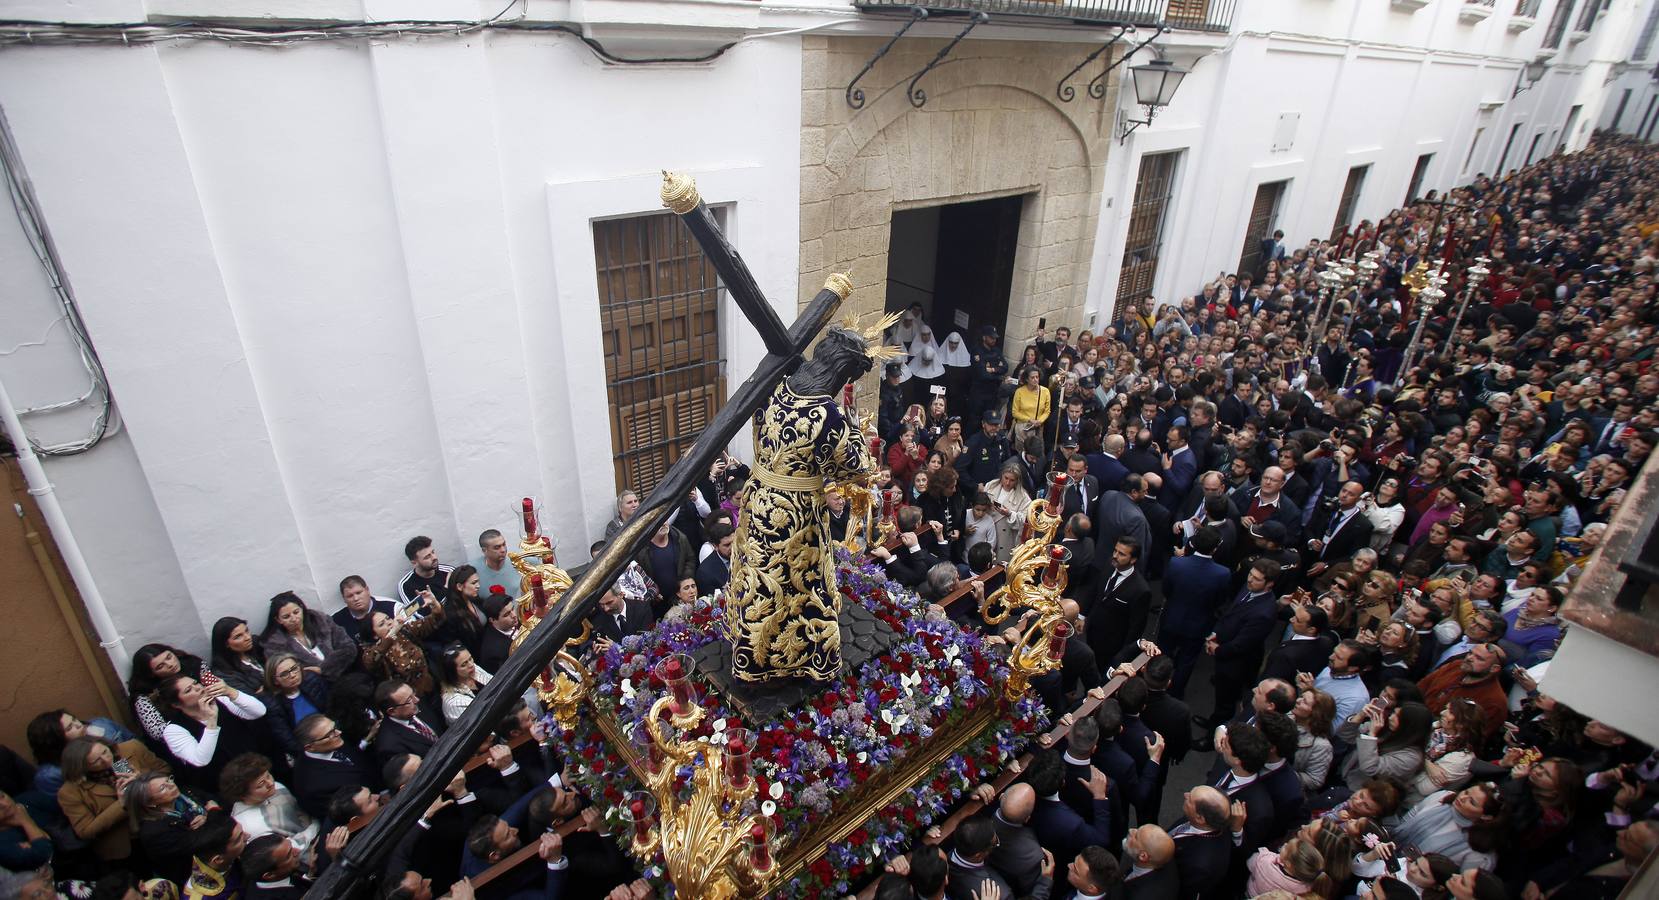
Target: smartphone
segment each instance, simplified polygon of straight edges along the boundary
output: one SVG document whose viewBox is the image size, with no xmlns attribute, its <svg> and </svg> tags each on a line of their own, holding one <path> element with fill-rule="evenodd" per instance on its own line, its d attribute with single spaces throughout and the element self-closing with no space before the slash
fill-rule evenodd
<svg viewBox="0 0 1659 900">
<path fill-rule="evenodd" d="M 1040 317 L 1038 327 L 1040 329 L 1046 329 L 1046 317 Z"/>
</svg>

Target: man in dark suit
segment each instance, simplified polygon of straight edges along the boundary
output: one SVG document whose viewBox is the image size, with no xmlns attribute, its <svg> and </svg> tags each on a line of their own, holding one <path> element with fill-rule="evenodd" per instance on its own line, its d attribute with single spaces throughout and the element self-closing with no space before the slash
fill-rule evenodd
<svg viewBox="0 0 1659 900">
<path fill-rule="evenodd" d="M 1094 815 L 1092 821 L 1085 819 L 1060 799 L 1062 783 L 1067 776 L 1061 755 L 1050 749 L 1034 759 L 1027 780 L 1039 797 L 1030 823 L 1041 844 L 1055 855 L 1056 865 L 1067 866 L 1084 847 L 1108 844 L 1110 830 L 1109 783 L 1105 775 L 1091 766 L 1088 790 Z"/>
<path fill-rule="evenodd" d="M 1329 627 L 1328 616 L 1322 608 L 1310 605 L 1296 606 L 1291 617 L 1292 635 L 1281 643 L 1269 656 L 1261 673 L 1262 677 L 1272 677 L 1294 683 L 1298 673 L 1317 673 L 1323 670 L 1329 657 L 1332 644 L 1325 634 Z"/>
<path fill-rule="evenodd" d="M 1241 827 L 1231 824 L 1230 831 L 1242 831 L 1243 841 L 1239 846 L 1246 856 L 1272 841 L 1276 815 L 1271 794 L 1261 776 L 1271 756 L 1271 744 L 1256 726 L 1235 723 L 1227 726 L 1216 740 L 1216 749 L 1228 767 L 1215 786 L 1226 794 L 1232 803 L 1243 803 L 1245 819 Z"/>
<path fill-rule="evenodd" d="M 656 623 L 649 605 L 643 601 L 626 598 L 613 587 L 604 593 L 598 602 L 598 609 L 588 618 L 594 633 L 594 643 L 601 651 L 608 644 L 648 630 Z"/>
<path fill-rule="evenodd" d="M 1150 580 L 1161 580 L 1169 557 L 1173 537 L 1170 512 L 1149 490 L 1144 489 L 1129 493 L 1148 524 L 1149 542 L 1143 545 L 1142 563 L 1137 568 Z"/>
<path fill-rule="evenodd" d="M 1095 475 L 1102 491 L 1121 490 L 1123 482 L 1129 471 L 1120 459 L 1126 445 L 1121 435 L 1113 434 L 1105 436 L 1100 453 L 1088 455 L 1090 473 Z"/>
<path fill-rule="evenodd" d="M 1099 484 L 1095 478 L 1087 474 L 1087 460 L 1083 455 L 1074 453 L 1067 458 L 1066 472 L 1067 480 L 1062 498 L 1062 508 L 1061 515 L 1068 520 L 1072 515 L 1081 514 L 1094 520 L 1101 495 Z"/>
<path fill-rule="evenodd" d="M 1277 839 L 1291 829 L 1300 826 L 1306 818 L 1304 795 L 1301 780 L 1294 767 L 1294 760 L 1299 736 L 1296 724 L 1289 716 L 1276 712 L 1265 712 L 1258 716 L 1257 725 L 1268 742 L 1270 750 L 1268 761 L 1258 779 L 1265 785 L 1273 804 L 1274 818 L 1269 833 L 1270 839 Z"/>
<path fill-rule="evenodd" d="M 1162 460 L 1162 486 L 1159 492 L 1159 500 L 1166 509 L 1172 510 L 1183 500 L 1196 479 L 1199 469 L 1197 460 L 1189 444 L 1190 431 L 1185 425 L 1175 425 L 1168 428 L 1166 448 Z"/>
<path fill-rule="evenodd" d="M 1050 864 L 1051 857 L 1043 850 L 1029 824 L 1037 798 L 1029 784 L 1015 783 L 1001 793 L 992 821 L 998 841 L 986 861 L 991 868 L 1003 875 L 1013 890 L 1012 896 L 1029 896 L 1039 882 L 1044 866 Z M 994 788 L 985 792 L 994 793 Z"/>
<path fill-rule="evenodd" d="M 1235 373 L 1236 380 L 1232 392 L 1220 401 L 1217 414 L 1219 421 L 1229 429 L 1235 431 L 1243 427 L 1245 421 L 1256 412 L 1250 399 L 1254 391 L 1254 385 L 1250 378 L 1240 373 Z"/>
<path fill-rule="evenodd" d="M 1270 263 L 1278 261 L 1282 262 L 1286 257 L 1286 248 L 1283 241 L 1284 235 L 1283 230 L 1275 230 L 1271 237 L 1264 237 L 1259 243 L 1259 257 L 1256 275 L 1264 275 Z"/>
<path fill-rule="evenodd" d="M 1064 409 L 1061 413 L 1057 424 L 1058 434 L 1056 445 L 1081 444 L 1083 427 L 1087 420 L 1085 416 L 1083 399 L 1081 395 L 1074 394 L 1068 397 Z"/>
<path fill-rule="evenodd" d="M 1337 506 L 1327 514 L 1322 522 L 1317 514 L 1314 519 L 1313 538 L 1307 543 L 1312 560 L 1307 573 L 1310 579 L 1322 573 L 1331 565 L 1350 559 L 1356 551 L 1369 545 L 1374 528 L 1369 518 L 1360 511 L 1359 502 L 1364 493 L 1364 486 L 1356 481 L 1349 481 L 1343 485 L 1337 496 Z"/>
<path fill-rule="evenodd" d="M 373 770 L 354 754 L 344 747 L 344 741 L 334 721 L 325 715 L 313 714 L 303 719 L 295 726 L 294 734 L 303 749 L 293 764 L 292 790 L 299 805 L 314 818 L 320 820 L 327 816 L 329 800 L 340 788 L 350 786 L 377 786 L 378 781 Z"/>
<path fill-rule="evenodd" d="M 1091 519 L 1079 513 L 1064 520 L 1061 544 L 1072 554 L 1066 568 L 1068 582 L 1063 596 L 1073 599 L 1093 597 L 1093 587 L 1098 581 L 1098 569 L 1093 538 L 1088 536 L 1092 526 Z"/>
<path fill-rule="evenodd" d="M 295 883 L 294 875 L 300 868 L 301 854 L 285 835 L 273 832 L 248 840 L 240 860 L 243 872 L 245 887 L 242 896 L 251 900 L 299 900 L 306 892 Z"/>
<path fill-rule="evenodd" d="M 1218 888 L 1227 874 L 1234 850 L 1230 834 L 1228 797 L 1212 786 L 1200 785 L 1189 790 L 1183 799 L 1183 815 L 1168 832 L 1174 846 L 1174 864 L 1179 876 L 1179 899 L 1184 900 L 1198 900 L 1201 896 Z"/>
<path fill-rule="evenodd" d="M 1097 659 L 1110 659 L 1116 656 L 1122 646 L 1144 636 L 1151 600 L 1151 587 L 1137 570 L 1142 551 L 1141 547 L 1133 538 L 1121 537 L 1113 544 L 1110 570 L 1105 574 L 1103 591 L 1088 613 L 1086 627 L 1089 644 Z"/>
<path fill-rule="evenodd" d="M 912 589 L 917 588 L 924 583 L 931 568 L 943 560 L 928 549 L 917 532 L 923 525 L 923 516 L 919 507 L 907 506 L 897 511 L 896 522 L 899 532 L 900 545 L 890 550 L 880 545 L 871 549 L 871 556 L 882 563 L 889 577 Z"/>
<path fill-rule="evenodd" d="M 735 539 L 735 528 L 724 522 L 717 522 L 708 529 L 708 539 L 714 550 L 697 566 L 696 579 L 699 596 L 708 596 L 716 590 L 725 588 L 729 583 L 731 567 L 730 559 Z"/>
<path fill-rule="evenodd" d="M 955 848 L 950 857 L 949 876 L 946 883 L 946 895 L 953 900 L 974 900 L 994 888 L 1004 897 L 1016 896 L 1010 884 L 1001 872 L 988 865 L 987 861 L 997 842 L 996 829 L 990 816 L 978 815 L 963 822 L 956 830 L 954 836 Z M 1039 876 L 1038 889 L 1046 893 L 1049 886 L 1047 879 Z"/>
<path fill-rule="evenodd" d="M 1205 649 L 1215 660 L 1215 708 L 1207 724 L 1209 728 L 1225 723 L 1232 717 L 1245 686 L 1254 683 L 1267 636 L 1276 625 L 1276 599 L 1272 589 L 1280 574 L 1280 566 L 1271 560 L 1257 559 L 1247 573 L 1245 586 L 1234 600 L 1223 609 L 1211 633 L 1206 640 Z"/>
<path fill-rule="evenodd" d="M 424 757 L 429 756 L 439 730 L 420 716 L 419 697 L 410 685 L 397 681 L 385 681 L 377 687 L 374 696 L 375 706 L 384 714 L 374 741 L 374 752 L 378 765 L 383 765 L 393 757 L 406 753 Z"/>
<path fill-rule="evenodd" d="M 1061 613 L 1073 630 L 1065 644 L 1060 668 L 1031 679 L 1031 685 L 1050 711 L 1051 718 L 1056 718 L 1074 708 L 1083 693 L 1103 684 L 1096 656 L 1090 648 L 1079 624 L 1079 608 L 1076 600 L 1061 598 Z M 1009 628 L 1004 633 L 1004 638 L 1012 644 L 1018 640 L 1019 629 Z"/>
<path fill-rule="evenodd" d="M 487 620 L 475 659 L 478 666 L 491 673 L 497 672 L 511 653 L 512 641 L 518 626 L 518 606 L 504 593 L 492 593 L 489 597 L 482 600 L 481 605 Z"/>
<path fill-rule="evenodd" d="M 545 900 L 557 900 L 563 894 L 570 871 L 570 861 L 564 855 L 564 841 L 556 831 L 540 835 L 537 853 L 546 866 L 519 866 L 478 891 L 479 900 L 526 900 L 539 897 Z M 524 843 L 520 831 L 526 827 L 531 801 L 543 792 L 539 789 L 526 793 L 500 816 L 486 815 L 479 818 L 470 829 L 462 854 L 461 873 L 466 878 L 473 878 L 517 851 Z"/>
<path fill-rule="evenodd" d="M 1284 470 L 1277 466 L 1269 466 L 1262 473 L 1260 485 L 1256 487 L 1244 487 L 1235 491 L 1232 497 L 1234 505 L 1238 510 L 1247 530 L 1253 530 L 1269 520 L 1278 521 L 1286 528 L 1288 541 L 1295 542 L 1301 531 L 1301 509 L 1284 492 L 1287 476 Z"/>
<path fill-rule="evenodd" d="M 1130 831 L 1125 842 L 1121 868 L 1124 874 L 1122 900 L 1176 900 L 1180 890 L 1180 879 L 1178 867 L 1172 864 L 1175 860 L 1175 843 L 1167 832 L 1157 824 L 1144 824 Z"/>
<path fill-rule="evenodd" d="M 1098 900 L 1106 897 L 1119 886 L 1122 877 L 1116 857 L 1103 846 L 1091 846 L 1086 848 L 1067 866 L 1065 877 L 1069 890 L 1056 896 L 1061 900 Z"/>
<path fill-rule="evenodd" d="M 1109 558 L 1113 546 L 1120 537 L 1131 537 L 1143 548 L 1151 546 L 1152 538 L 1150 524 L 1138 501 L 1145 496 L 1145 483 L 1141 476 L 1132 474 L 1125 478 L 1123 491 L 1110 491 L 1102 494 L 1095 522 L 1096 557 L 1103 561 Z M 1136 568 L 1144 569 L 1145 558 Z"/>
<path fill-rule="evenodd" d="M 1211 558 L 1220 539 L 1214 527 L 1204 526 L 1189 541 L 1189 549 L 1169 562 L 1162 585 L 1165 601 L 1159 624 L 1157 645 L 1173 659 L 1173 674 L 1168 693 L 1177 698 L 1184 697 L 1185 688 L 1213 626 L 1218 609 L 1227 600 L 1231 576 L 1227 569 Z"/>
</svg>

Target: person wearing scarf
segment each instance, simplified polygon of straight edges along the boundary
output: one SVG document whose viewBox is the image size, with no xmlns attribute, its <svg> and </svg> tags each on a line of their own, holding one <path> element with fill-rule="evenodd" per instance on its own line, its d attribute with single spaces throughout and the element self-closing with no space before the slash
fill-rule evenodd
<svg viewBox="0 0 1659 900">
<path fill-rule="evenodd" d="M 1563 634 L 1562 621 L 1558 613 L 1564 598 L 1561 589 L 1554 586 L 1535 587 L 1524 604 L 1511 610 L 1503 615 L 1508 627 L 1499 644 L 1517 664 L 1527 667 L 1552 655 Z"/>
</svg>

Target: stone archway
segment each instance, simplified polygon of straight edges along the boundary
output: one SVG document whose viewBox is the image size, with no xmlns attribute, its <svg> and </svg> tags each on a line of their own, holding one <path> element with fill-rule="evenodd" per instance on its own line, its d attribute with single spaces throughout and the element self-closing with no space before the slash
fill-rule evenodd
<svg viewBox="0 0 1659 900">
<path fill-rule="evenodd" d="M 881 309 L 885 302 L 889 230 L 893 209 L 1017 194 L 1033 195 L 1023 208 L 1007 322 L 1010 351 L 1034 331 L 1038 317 L 1080 328 L 1097 221 L 1117 79 L 1115 71 L 1105 100 L 1091 100 L 1083 89 L 1097 67 L 1072 79 L 1079 96 L 1068 104 L 1054 98 L 1055 84 L 1087 50 L 1086 45 L 1030 42 L 966 41 L 922 81 L 929 98 L 923 109 L 913 109 L 905 92 L 910 76 L 932 58 L 943 41 L 903 41 L 859 82 L 870 98 L 863 110 L 853 110 L 843 101 L 846 85 L 881 44 L 880 40 L 815 37 L 803 41 L 801 297 L 810 297 L 831 271 L 847 271 L 854 285 L 849 310 L 862 313 Z"/>
</svg>

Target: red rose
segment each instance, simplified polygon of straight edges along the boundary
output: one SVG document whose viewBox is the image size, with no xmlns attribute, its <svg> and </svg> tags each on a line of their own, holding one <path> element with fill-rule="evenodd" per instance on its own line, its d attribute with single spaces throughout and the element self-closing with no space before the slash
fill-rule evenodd
<svg viewBox="0 0 1659 900">
<path fill-rule="evenodd" d="M 869 842 L 869 835 L 864 829 L 860 828 L 850 834 L 848 838 L 849 842 L 856 846 L 861 846 Z"/>
</svg>

